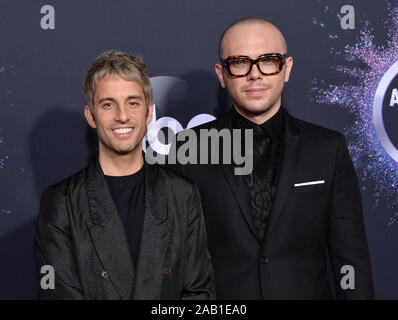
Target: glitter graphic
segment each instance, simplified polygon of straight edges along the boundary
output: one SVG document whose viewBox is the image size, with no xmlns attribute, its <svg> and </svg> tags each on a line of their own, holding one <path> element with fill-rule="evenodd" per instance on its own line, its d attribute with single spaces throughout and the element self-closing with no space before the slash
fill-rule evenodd
<svg viewBox="0 0 398 320">
<path fill-rule="evenodd" d="M 8 66 L 0 65 L 0 105 L 1 111 L 7 112 L 10 108 L 14 108 L 13 98 L 14 92 L 13 87 L 16 76 L 16 68 L 12 64 Z M 7 143 L 6 135 L 0 121 L 0 169 L 6 168 L 9 156 L 7 150 Z M 4 120 L 4 119 L 0 114 L 0 120 Z"/>
<path fill-rule="evenodd" d="M 382 202 L 389 208 L 394 208 L 398 203 L 397 187 L 398 181 L 398 163 L 394 161 L 381 145 L 375 130 L 373 116 L 373 105 L 376 90 L 382 77 L 393 64 L 398 61 L 398 8 L 391 8 L 391 4 L 385 1 L 389 12 L 384 24 L 387 32 L 385 45 L 376 46 L 373 33 L 369 20 L 364 22 L 358 41 L 353 45 L 347 45 L 342 52 L 336 52 L 332 49 L 332 54 L 343 57 L 346 62 L 345 66 L 339 65 L 331 66 L 336 71 L 352 80 L 348 83 L 338 85 L 328 84 L 323 80 L 314 79 L 310 95 L 312 100 L 320 104 L 336 104 L 354 117 L 354 123 L 343 130 L 348 139 L 349 143 L 348 147 L 359 176 L 364 181 L 371 181 L 374 185 L 374 203 L 372 209 L 376 208 Z M 398 212 L 390 218 L 389 225 L 393 224 L 398 218 Z"/>
<path fill-rule="evenodd" d="M 3 132 L 3 130 L 4 129 L 0 128 L 0 169 L 2 169 L 5 167 L 6 161 L 6 160 L 8 156 L 4 155 L 4 151 L 5 141 L 4 137 L 2 136 Z M 0 73 L 3 73 L 5 69 L 5 66 L 0 66 Z M 0 102 L 3 106 L 3 100 L 1 96 L 0 97 Z M 6 89 L 5 94 L 7 94 L 8 90 L 7 91 Z"/>
<path fill-rule="evenodd" d="M 8 156 L 3 157 L 5 158 L 0 158 L 0 169 L 4 168 L 6 160 L 8 157 Z"/>
<path fill-rule="evenodd" d="M 326 5 L 326 6 L 323 7 L 323 13 L 335 15 L 340 21 L 341 19 L 341 17 L 340 13 L 336 12 L 333 8 Z M 312 17 L 312 23 L 315 25 L 319 25 L 325 32 L 326 30 L 326 24 L 319 19 L 321 18 L 316 17 Z M 334 34 L 328 34 L 328 38 L 334 40 L 338 38 L 338 35 Z M 322 2 L 319 0 L 317 0 L 318 4 Z"/>
<path fill-rule="evenodd" d="M 391 226 L 398 218 L 398 212 L 394 214 L 389 220 L 389 221 L 388 225 Z"/>
<path fill-rule="evenodd" d="M 13 81 L 16 76 L 16 71 L 13 65 L 8 66 L 0 65 L 0 105 L 1 111 L 7 112 L 7 109 L 15 107 L 12 101 L 14 93 L 12 89 L 13 85 Z M 7 164 L 9 160 L 9 156 L 7 150 L 7 136 L 4 131 L 2 122 L 0 122 L 0 177 L 6 174 Z M 0 208 L 0 216 L 9 216 L 14 212 L 8 208 Z M 0 121 L 5 121 L 5 116 L 4 118 L 0 112 Z M 5 179 L 1 179 L 1 183 L 4 183 Z M 2 185 L 1 187 L 3 188 L 6 186 Z"/>
<path fill-rule="evenodd" d="M 4 155 L 4 152 L 5 140 L 3 136 L 1 136 L 3 130 L 0 127 L 0 169 L 3 169 L 6 163 L 6 161 L 8 157 L 8 155 Z"/>
<path fill-rule="evenodd" d="M 0 209 L 0 214 L 8 215 L 12 213 L 12 210 L 8 209 Z"/>
<path fill-rule="evenodd" d="M 5 140 L 3 136 L 0 136 L 0 169 L 3 169 L 6 163 L 6 161 L 8 157 L 7 155 L 3 155 L 4 152 L 3 151 L 5 143 Z M 2 130 L 0 127 L 0 135 L 2 134 Z"/>
</svg>

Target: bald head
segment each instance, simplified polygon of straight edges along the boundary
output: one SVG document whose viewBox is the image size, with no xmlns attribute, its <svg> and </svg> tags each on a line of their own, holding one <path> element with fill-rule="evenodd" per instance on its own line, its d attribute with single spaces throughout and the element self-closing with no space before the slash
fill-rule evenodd
<svg viewBox="0 0 398 320">
<path fill-rule="evenodd" d="M 273 44 L 276 48 L 280 48 L 281 53 L 287 53 L 287 43 L 285 38 L 280 29 L 270 22 L 260 18 L 244 18 L 234 23 L 224 31 L 220 39 L 219 44 L 219 57 L 224 58 L 225 53 L 229 48 L 231 46 L 231 42 L 236 41 L 240 41 L 239 37 L 243 37 L 249 32 L 254 32 L 258 33 L 258 37 L 266 37 L 268 40 L 273 42 Z"/>
</svg>

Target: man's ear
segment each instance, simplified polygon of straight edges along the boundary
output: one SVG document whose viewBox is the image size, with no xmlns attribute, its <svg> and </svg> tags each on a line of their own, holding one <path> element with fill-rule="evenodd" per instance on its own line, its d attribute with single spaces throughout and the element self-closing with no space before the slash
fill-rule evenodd
<svg viewBox="0 0 398 320">
<path fill-rule="evenodd" d="M 215 63 L 215 71 L 218 77 L 222 88 L 225 88 L 225 84 L 223 74 L 223 68 L 221 64 L 217 63 L 216 65 Z"/>
<path fill-rule="evenodd" d="M 149 104 L 148 109 L 146 124 L 149 125 L 149 124 L 152 120 L 154 107 L 154 103 L 153 102 Z"/>
<path fill-rule="evenodd" d="M 89 106 L 85 106 L 84 110 L 84 114 L 86 119 L 88 123 L 92 128 L 96 128 L 96 124 L 94 118 L 94 117 Z"/>
<path fill-rule="evenodd" d="M 288 57 L 286 60 L 286 69 L 285 78 L 285 82 L 288 82 L 290 77 L 291 72 L 293 65 L 293 57 Z"/>
</svg>

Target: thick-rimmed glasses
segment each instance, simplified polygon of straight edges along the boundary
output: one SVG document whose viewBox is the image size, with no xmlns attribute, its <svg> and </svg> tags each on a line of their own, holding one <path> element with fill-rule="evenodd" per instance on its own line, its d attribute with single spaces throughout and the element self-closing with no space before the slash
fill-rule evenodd
<svg viewBox="0 0 398 320">
<path fill-rule="evenodd" d="M 253 64 L 256 64 L 258 69 L 263 75 L 268 76 L 275 75 L 281 72 L 282 68 L 286 61 L 287 55 L 288 54 L 270 53 L 259 56 L 256 60 L 251 59 L 247 56 L 230 56 L 225 59 L 220 59 L 223 65 L 231 76 L 236 77 L 244 77 L 248 75 L 251 71 Z"/>
</svg>

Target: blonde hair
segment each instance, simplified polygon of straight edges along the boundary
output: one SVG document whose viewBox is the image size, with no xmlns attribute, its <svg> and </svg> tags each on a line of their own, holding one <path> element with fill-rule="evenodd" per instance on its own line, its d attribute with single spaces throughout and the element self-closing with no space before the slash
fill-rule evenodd
<svg viewBox="0 0 398 320">
<path fill-rule="evenodd" d="M 140 83 L 143 89 L 147 110 L 150 103 L 153 103 L 153 93 L 152 88 L 148 74 L 146 71 L 146 67 L 141 57 L 115 50 L 111 50 L 103 53 L 97 57 L 88 71 L 83 86 L 83 93 L 87 104 L 92 112 L 94 112 L 93 107 L 95 93 L 98 82 L 104 77 L 111 75 L 117 75 L 128 81 L 136 81 Z"/>
</svg>

